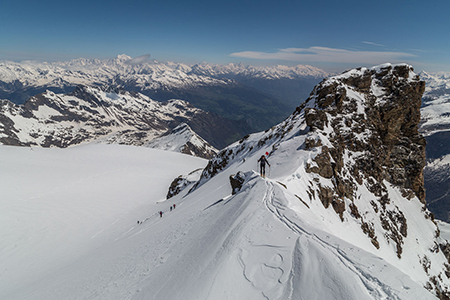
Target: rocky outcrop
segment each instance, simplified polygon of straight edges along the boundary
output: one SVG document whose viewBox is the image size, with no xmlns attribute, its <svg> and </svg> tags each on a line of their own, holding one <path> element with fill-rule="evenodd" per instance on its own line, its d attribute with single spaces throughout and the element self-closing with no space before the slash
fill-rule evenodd
<svg viewBox="0 0 450 300">
<path fill-rule="evenodd" d="M 349 74 L 343 75 L 332 82 L 325 81 L 318 85 L 305 105 L 305 119 L 311 130 L 323 130 L 326 125 L 331 127 L 330 139 L 334 145 L 332 149 L 322 145 L 322 153 L 316 157 L 316 161 L 319 166 L 318 170 L 310 169 L 325 177 L 338 176 L 342 170 L 345 149 L 355 152 L 365 153 L 356 159 L 356 163 L 349 172 L 360 177 L 373 178 L 377 184 L 385 180 L 403 188 L 405 192 L 412 191 L 421 201 L 425 201 L 425 191 L 423 185 L 423 168 L 425 164 L 425 139 L 418 132 L 418 127 L 420 120 L 420 111 L 421 99 L 426 84 L 417 77 L 410 78 L 412 71 L 411 67 L 406 65 L 391 66 L 389 65 L 378 69 L 362 70 L 353 75 Z M 352 194 L 345 191 L 352 186 L 343 184 L 344 180 L 337 180 L 335 189 L 342 194 Z M 354 96 L 363 98 L 365 106 L 359 108 Z M 312 107 L 307 107 L 310 102 L 317 103 Z M 378 189 L 374 185 L 371 189 Z"/>
<path fill-rule="evenodd" d="M 239 190 L 240 191 L 245 181 L 245 174 L 242 172 L 238 172 L 237 174 L 233 174 L 229 177 L 231 188 L 232 186 L 232 195 L 236 194 Z"/>
<path fill-rule="evenodd" d="M 168 192 L 165 199 L 169 199 L 179 194 L 183 191 L 188 187 L 195 183 L 199 178 L 201 173 L 201 169 L 198 169 L 191 172 L 187 175 L 181 175 L 174 179 L 171 184 L 168 190 Z"/>
<path fill-rule="evenodd" d="M 311 139 L 305 142 L 305 149 L 317 149 L 319 153 L 313 160 L 314 164 L 307 165 L 307 170 L 330 180 L 335 188 L 319 187 L 319 197 L 325 207 L 332 206 L 343 220 L 343 211 L 349 209 L 354 217 L 360 218 L 362 228 L 371 239 L 376 248 L 378 244 L 377 238 L 370 225 L 357 211 L 357 207 L 354 203 L 354 192 L 357 185 L 365 184 L 368 190 L 378 198 L 371 204 L 378 213 L 386 237 L 396 243 L 398 257 L 402 256 L 403 238 L 407 236 L 407 222 L 399 208 L 387 208 L 390 201 L 385 183 L 387 182 L 400 188 L 403 196 L 409 199 L 416 195 L 425 205 L 425 193 L 423 177 L 423 168 L 425 164 L 425 138 L 418 133 L 421 99 L 426 85 L 413 72 L 409 65 L 387 65 L 371 69 L 357 69 L 324 81 L 315 88 L 310 97 L 303 106 L 305 120 L 311 131 L 324 137 L 324 141 Z M 348 208 L 345 204 L 345 198 L 351 201 Z"/>
</svg>

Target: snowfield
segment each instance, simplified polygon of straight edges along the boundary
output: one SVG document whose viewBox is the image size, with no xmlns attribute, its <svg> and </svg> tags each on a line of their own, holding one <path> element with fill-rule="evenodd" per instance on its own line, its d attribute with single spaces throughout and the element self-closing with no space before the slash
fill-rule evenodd
<svg viewBox="0 0 450 300">
<path fill-rule="evenodd" d="M 97 270 L 102 274 L 104 270 L 82 264 L 87 257 L 99 263 L 108 256 L 108 251 L 115 248 L 116 240 L 130 236 L 137 224 L 137 220 L 149 222 L 159 220 L 158 210 L 168 211 L 170 204 L 158 203 L 164 199 L 171 181 L 177 176 L 205 166 L 206 160 L 172 152 L 129 146 L 107 145 L 85 145 L 65 149 L 53 148 L 48 149 L 0 146 L 0 180 L 2 184 L 0 200 L 0 258 L 0 299 L 95 299 L 89 293 L 99 290 L 98 299 L 126 299 L 121 297 L 107 297 L 98 288 L 99 282 L 87 276 Z M 89 292 L 84 286 L 76 286 L 86 278 L 93 285 Z M 110 280 L 105 275 L 97 275 L 99 280 Z M 67 294 L 63 291 L 72 286 L 76 289 Z M 119 268 L 114 276 L 124 271 Z M 118 264 L 114 263 L 110 267 L 117 268 Z M 65 278 L 76 274 L 81 276 Z"/>
<path fill-rule="evenodd" d="M 2 192 L 0 267 L 0 299 L 46 299 L 291 299 L 437 299 L 416 281 L 385 259 L 392 260 L 405 268 L 409 261 L 398 262 L 388 250 L 377 252 L 367 239 L 352 232 L 351 224 L 341 222 L 333 211 L 324 209 L 321 203 L 299 200 L 295 195 L 303 196 L 301 188 L 295 188 L 294 176 L 308 178 L 302 171 L 305 155 L 288 164 L 290 153 L 272 159 L 272 179 L 262 179 L 254 171 L 259 152 L 244 162 L 234 164 L 187 196 L 185 192 L 167 201 L 163 201 L 170 181 L 180 174 L 205 166 L 206 161 L 186 155 L 145 148 L 111 145 L 88 145 L 61 149 L 24 148 L 0 146 Z M 228 176 L 243 169 L 247 178 L 242 191 L 232 197 Z M 359 247 L 338 237 L 358 241 Z M 288 170 L 295 174 L 289 178 L 283 176 Z M 161 210 L 165 212 L 161 219 L 157 213 Z M 425 222 L 418 219 L 418 226 Z M 170 212 L 173 203 L 177 207 Z"/>
</svg>

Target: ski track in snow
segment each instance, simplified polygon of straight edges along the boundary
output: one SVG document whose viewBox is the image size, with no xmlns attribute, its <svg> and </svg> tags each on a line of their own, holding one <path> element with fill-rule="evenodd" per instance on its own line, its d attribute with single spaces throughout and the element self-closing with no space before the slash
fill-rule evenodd
<svg viewBox="0 0 450 300">
<path fill-rule="evenodd" d="M 357 275 L 361 282 L 362 282 L 373 299 L 388 300 L 395 300 L 400 299 L 392 289 L 386 284 L 380 281 L 379 279 L 372 276 L 367 272 L 363 270 L 362 265 L 360 268 L 360 263 L 353 259 L 348 251 L 354 251 L 353 247 L 345 250 L 328 242 L 322 237 L 303 228 L 286 216 L 283 212 L 289 209 L 280 202 L 279 197 L 278 198 L 274 196 L 274 186 L 276 183 L 271 180 L 267 180 L 266 185 L 267 189 L 263 201 L 267 210 L 273 213 L 276 218 L 299 236 L 297 240 L 297 245 L 300 249 L 300 252 L 305 252 L 305 244 L 312 243 L 321 247 L 330 254 L 338 259 L 341 264 L 345 266 L 348 270 Z M 294 295 L 290 294 L 288 300 Z M 293 266 L 294 270 L 299 266 Z M 290 280 L 292 282 L 294 276 L 292 276 Z M 404 286 L 405 290 L 410 287 Z M 326 235 L 325 238 L 330 236 Z"/>
</svg>

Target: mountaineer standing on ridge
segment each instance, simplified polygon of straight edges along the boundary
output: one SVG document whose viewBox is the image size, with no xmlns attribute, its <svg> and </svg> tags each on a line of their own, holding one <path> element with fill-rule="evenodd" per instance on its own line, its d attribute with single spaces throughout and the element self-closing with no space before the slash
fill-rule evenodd
<svg viewBox="0 0 450 300">
<path fill-rule="evenodd" d="M 267 163 L 269 166 L 270 168 L 270 165 L 267 160 L 265 156 L 266 155 L 262 155 L 258 160 L 258 161 L 260 164 L 260 173 L 262 177 L 265 177 L 265 164 Z"/>
</svg>

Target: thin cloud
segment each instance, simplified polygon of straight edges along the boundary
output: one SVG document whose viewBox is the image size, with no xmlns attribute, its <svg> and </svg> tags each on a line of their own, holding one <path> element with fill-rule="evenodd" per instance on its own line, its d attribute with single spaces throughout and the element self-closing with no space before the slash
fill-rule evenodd
<svg viewBox="0 0 450 300">
<path fill-rule="evenodd" d="M 293 48 L 279 49 L 276 53 L 271 53 L 252 51 L 248 51 L 238 52 L 230 54 L 231 57 L 235 57 L 264 60 L 280 60 L 302 62 L 314 62 L 337 63 L 352 63 L 377 64 L 387 62 L 397 62 L 407 58 L 412 58 L 417 56 L 409 53 L 399 52 L 367 51 L 360 51 L 340 49 L 324 47 L 311 47 L 309 48 Z"/>
<path fill-rule="evenodd" d="M 133 65 L 137 65 L 145 63 L 149 61 L 150 59 L 150 54 L 146 54 L 141 56 L 140 56 L 127 61 L 125 62 L 128 64 Z"/>
<path fill-rule="evenodd" d="M 372 45 L 380 47 L 386 47 L 385 45 L 379 44 L 372 42 L 367 41 L 363 41 L 362 43 L 370 45 Z"/>
</svg>

